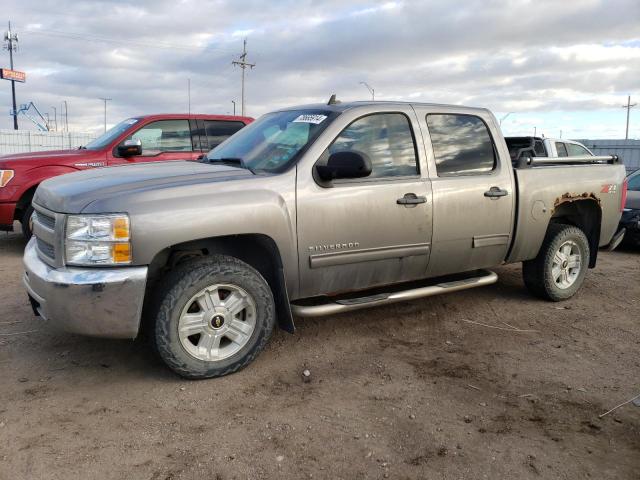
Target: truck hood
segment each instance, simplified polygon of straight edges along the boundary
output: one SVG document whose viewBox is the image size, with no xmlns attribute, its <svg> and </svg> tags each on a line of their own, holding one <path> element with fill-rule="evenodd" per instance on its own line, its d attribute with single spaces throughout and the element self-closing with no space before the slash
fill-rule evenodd
<svg viewBox="0 0 640 480">
<path fill-rule="evenodd" d="M 8 162 L 16 160 L 19 161 L 32 161 L 37 160 L 59 158 L 63 157 L 71 159 L 77 158 L 79 156 L 87 156 L 88 153 L 94 153 L 84 149 L 82 150 L 58 150 L 34 152 L 13 154 L 4 155 L 0 156 L 0 162 Z"/>
<path fill-rule="evenodd" d="M 120 196 L 137 191 L 166 188 L 187 184 L 212 183 L 254 177 L 250 171 L 232 166 L 211 164 L 188 161 L 169 161 L 87 170 L 55 177 L 45 181 L 37 188 L 33 202 L 54 212 L 65 213 L 80 213 L 87 205 L 96 200 L 116 196 Z"/>
</svg>

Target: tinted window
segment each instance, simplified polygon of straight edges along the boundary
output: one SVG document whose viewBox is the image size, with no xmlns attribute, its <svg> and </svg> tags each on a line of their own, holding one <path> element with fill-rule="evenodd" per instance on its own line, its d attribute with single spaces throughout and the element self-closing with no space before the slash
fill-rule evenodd
<svg viewBox="0 0 640 480">
<path fill-rule="evenodd" d="M 568 153 L 568 156 L 580 156 L 591 155 L 585 148 L 579 145 L 573 144 L 571 143 L 567 143 L 566 145 Z"/>
<path fill-rule="evenodd" d="M 364 153 L 369 157 L 372 163 L 372 174 L 367 178 L 376 177 L 387 177 L 413 175 L 418 173 L 415 147 L 411 128 L 408 119 L 405 115 L 397 113 L 380 113 L 366 116 L 355 121 L 345 128 L 329 147 L 324 157 L 336 152 L 354 150 Z"/>
<path fill-rule="evenodd" d="M 205 128 L 208 141 L 208 145 L 209 149 L 214 148 L 239 130 L 245 126 L 242 122 L 232 121 L 217 121 L 205 120 Z"/>
<path fill-rule="evenodd" d="M 480 118 L 475 116 L 458 114 L 428 114 L 427 123 L 434 153 L 438 175 L 443 176 L 477 174 L 486 173 L 492 171 L 496 165 L 495 151 L 492 139 L 486 126 Z"/>
<path fill-rule="evenodd" d="M 151 155 L 163 152 L 172 152 L 193 151 L 191 137 L 188 120 L 163 120 L 148 124 L 133 134 L 130 138 L 142 142 L 143 155 Z"/>
<path fill-rule="evenodd" d="M 557 151 L 558 157 L 567 157 L 568 155 L 566 147 L 564 143 L 562 142 L 555 142 L 556 149 Z"/>
<path fill-rule="evenodd" d="M 629 177 L 628 184 L 628 190 L 633 191 L 640 191 L 640 172 Z"/>
</svg>

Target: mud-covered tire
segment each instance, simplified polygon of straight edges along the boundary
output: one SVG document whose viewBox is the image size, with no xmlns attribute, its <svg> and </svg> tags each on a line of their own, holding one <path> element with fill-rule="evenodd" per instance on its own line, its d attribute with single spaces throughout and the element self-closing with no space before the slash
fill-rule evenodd
<svg viewBox="0 0 640 480">
<path fill-rule="evenodd" d="M 32 226 L 31 219 L 34 209 L 30 203 L 25 210 L 20 220 L 21 222 L 21 227 L 23 235 L 26 241 L 30 240 L 32 233 Z"/>
<path fill-rule="evenodd" d="M 572 297 L 580 288 L 584 280 L 588 267 L 590 252 L 588 240 L 583 231 L 574 226 L 562 224 L 550 224 L 540 250 L 536 258 L 528 261 L 523 262 L 523 274 L 524 282 L 530 292 L 541 298 L 552 301 L 561 301 Z M 570 245 L 580 257 L 580 266 L 579 270 L 572 279 L 571 283 L 563 287 L 554 274 L 554 262 L 557 262 L 556 255 L 562 246 Z"/>
<path fill-rule="evenodd" d="M 270 287 L 260 273 L 247 264 L 233 257 L 218 254 L 187 261 L 177 267 L 163 279 L 154 302 L 157 306 L 156 313 L 152 320 L 148 334 L 155 351 L 167 366 L 181 376 L 192 379 L 201 379 L 221 376 L 236 372 L 250 363 L 264 348 L 273 330 L 275 322 L 275 309 L 273 296 Z M 234 354 L 227 358 L 211 361 L 197 358 L 188 352 L 180 338 L 178 327 L 180 319 L 193 296 L 204 289 L 220 284 L 236 286 L 251 297 L 255 313 L 253 330 L 245 344 Z"/>
</svg>

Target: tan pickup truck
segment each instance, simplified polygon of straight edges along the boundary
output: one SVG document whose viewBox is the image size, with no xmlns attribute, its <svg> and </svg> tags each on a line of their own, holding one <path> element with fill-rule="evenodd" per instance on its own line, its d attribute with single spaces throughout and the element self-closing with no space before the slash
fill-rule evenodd
<svg viewBox="0 0 640 480">
<path fill-rule="evenodd" d="M 167 366 L 189 378 L 215 377 L 236 371 L 252 361 L 265 345 L 276 323 L 293 333 L 293 317 L 326 315 L 492 284 L 498 277 L 487 269 L 504 263 L 523 262 L 524 283 L 536 296 L 555 301 L 569 298 L 580 288 L 588 268 L 595 267 L 599 247 L 618 242 L 624 232 L 616 233 L 625 193 L 625 169 L 614 157 L 531 158 L 519 155 L 515 166 L 493 114 L 485 109 L 429 104 L 389 102 L 336 103 L 289 108 L 266 114 L 215 148 L 200 162 L 162 162 L 98 169 L 66 175 L 42 182 L 34 195 L 34 237 L 26 247 L 24 279 L 35 313 L 70 331 L 95 336 L 133 338 L 145 331 Z"/>
</svg>

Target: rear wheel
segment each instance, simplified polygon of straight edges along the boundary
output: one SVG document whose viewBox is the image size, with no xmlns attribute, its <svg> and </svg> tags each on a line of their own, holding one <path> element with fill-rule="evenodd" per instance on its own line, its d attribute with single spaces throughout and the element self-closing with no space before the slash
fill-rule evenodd
<svg viewBox="0 0 640 480">
<path fill-rule="evenodd" d="M 216 377 L 235 372 L 250 363 L 264 347 L 272 332 L 275 321 L 275 310 L 273 297 L 268 284 L 258 272 L 246 263 L 232 257 L 216 255 L 186 262 L 170 273 L 159 292 L 160 304 L 151 336 L 157 352 L 163 361 L 179 375 L 192 379 Z"/>
<path fill-rule="evenodd" d="M 570 298 L 578 291 L 582 284 L 587 271 L 590 251 L 588 241 L 583 231 L 576 227 L 562 224 L 550 224 L 542 246 L 538 255 L 535 259 L 523 262 L 523 275 L 525 284 L 532 293 L 542 298 L 553 301 L 560 301 Z"/>
<path fill-rule="evenodd" d="M 32 217 L 34 210 L 30 202 L 24 212 L 21 219 L 21 227 L 24 238 L 28 241 L 31 237 L 33 233 L 33 222 Z"/>
</svg>

